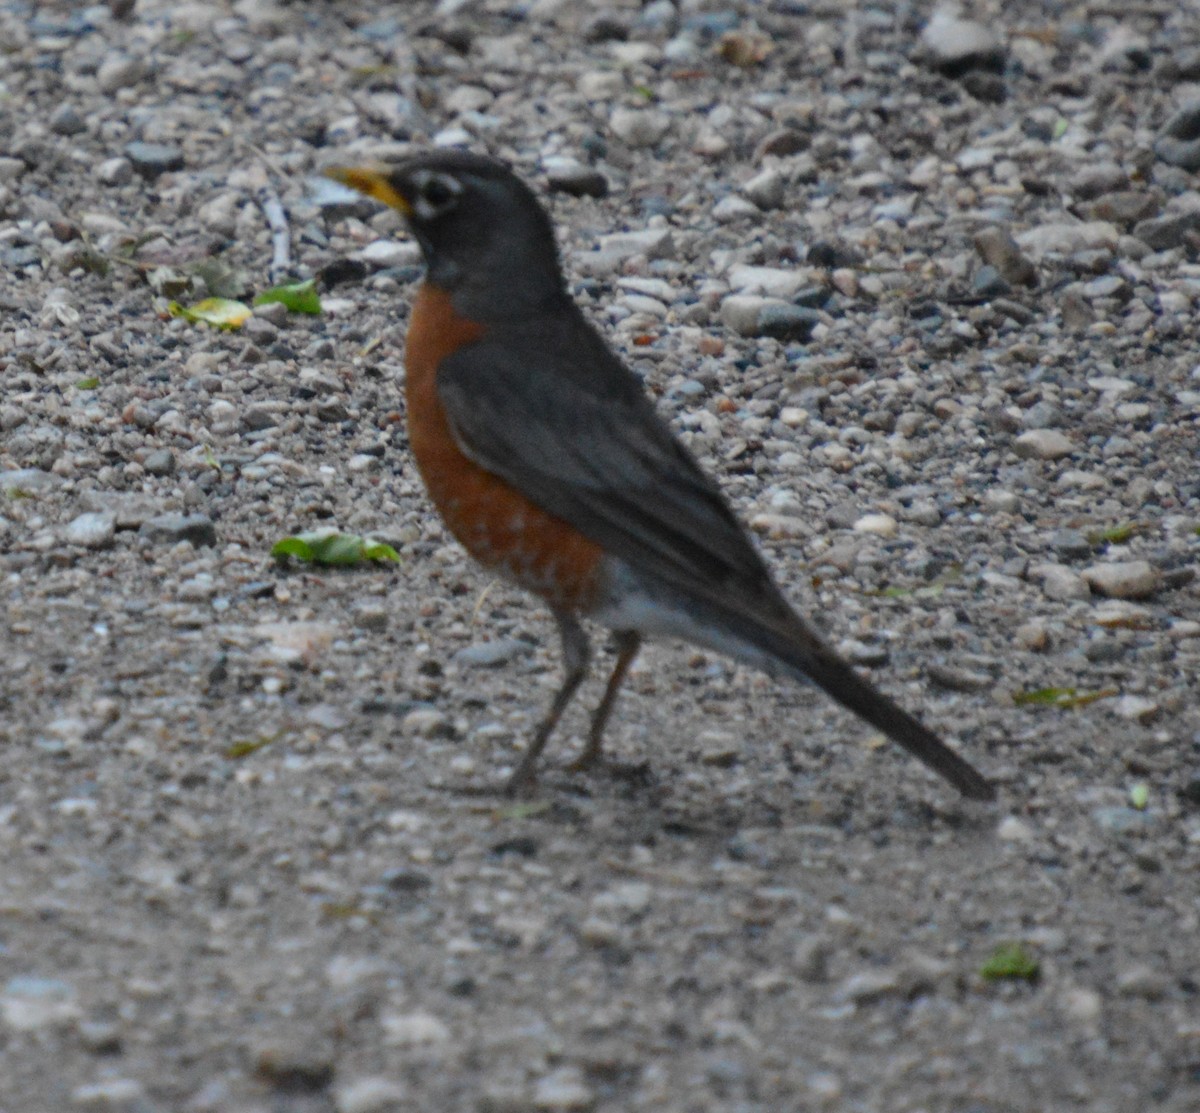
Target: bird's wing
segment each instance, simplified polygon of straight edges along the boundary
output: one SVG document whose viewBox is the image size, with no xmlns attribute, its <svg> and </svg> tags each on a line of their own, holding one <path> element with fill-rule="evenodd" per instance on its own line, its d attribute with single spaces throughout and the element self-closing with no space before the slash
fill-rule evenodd
<svg viewBox="0 0 1200 1113">
<path fill-rule="evenodd" d="M 565 521 L 641 572 L 652 574 L 688 596 L 718 600 L 731 607 L 772 610 L 779 597 L 764 564 L 720 492 L 652 408 L 640 383 L 580 318 L 575 328 L 521 332 L 537 338 L 487 337 L 447 358 L 438 371 L 438 389 L 451 429 L 465 455 L 522 491 L 535 504 Z"/>
<path fill-rule="evenodd" d="M 454 435 L 466 456 L 513 485 L 544 510 L 558 516 L 639 571 L 659 580 L 797 675 L 814 681 L 842 704 L 882 730 L 972 798 L 993 799 L 996 791 L 979 773 L 915 719 L 848 666 L 782 598 L 758 554 L 719 491 L 653 410 L 639 383 L 581 318 L 575 328 L 522 330 L 520 336 L 488 338 L 455 352 L 438 369 L 438 390 Z"/>
</svg>

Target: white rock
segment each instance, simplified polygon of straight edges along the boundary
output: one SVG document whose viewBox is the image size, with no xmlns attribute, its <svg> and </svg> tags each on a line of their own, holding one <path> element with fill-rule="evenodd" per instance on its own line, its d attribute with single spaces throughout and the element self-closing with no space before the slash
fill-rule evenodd
<svg viewBox="0 0 1200 1113">
<path fill-rule="evenodd" d="M 1066 222 L 1041 224 L 1017 234 L 1015 238 L 1020 247 L 1036 262 L 1048 254 L 1068 255 L 1089 250 L 1115 250 L 1119 237 L 1119 230 L 1108 222 L 1094 221 L 1090 222 Z"/>
<path fill-rule="evenodd" d="M 1082 600 L 1090 598 L 1090 591 L 1086 582 L 1071 569 L 1063 565 L 1052 563 L 1037 566 L 1030 570 L 1031 577 L 1041 580 L 1043 592 L 1047 598 L 1058 601 Z"/>
<path fill-rule="evenodd" d="M 619 289 L 631 291 L 657 300 L 668 305 L 678 299 L 678 292 L 671 284 L 661 279 L 633 276 L 618 278 L 617 285 Z"/>
<path fill-rule="evenodd" d="M 1014 452 L 1023 459 L 1055 460 L 1071 454 L 1073 450 L 1072 442 L 1061 432 L 1051 429 L 1035 429 L 1022 434 L 1014 440 Z"/>
<path fill-rule="evenodd" d="M 779 299 L 767 298 L 755 295 L 730 295 L 722 301 L 720 311 L 720 320 L 726 327 L 743 336 L 753 336 L 758 334 L 758 322 L 761 311 L 768 306 L 773 305 L 785 306 L 790 304 Z"/>
<path fill-rule="evenodd" d="M 810 280 L 805 272 L 790 269 L 739 264 L 731 267 L 726 276 L 732 289 L 739 293 L 756 294 L 783 299 L 789 299 Z"/>
<path fill-rule="evenodd" d="M 793 539 L 811 537 L 813 530 L 810 520 L 794 516 L 776 513 L 758 513 L 749 518 L 749 526 L 754 532 L 773 539 Z"/>
<path fill-rule="evenodd" d="M 145 1089 L 139 1081 L 129 1078 L 112 1078 L 92 1084 L 79 1086 L 71 1094 L 72 1104 L 83 1109 L 102 1111 L 109 1113 L 125 1110 L 133 1111 L 144 1105 Z"/>
<path fill-rule="evenodd" d="M 86 512 L 73 519 L 65 529 L 64 538 L 67 543 L 92 548 L 101 548 L 110 544 L 114 538 L 116 526 L 116 513 L 106 512 Z"/>
<path fill-rule="evenodd" d="M 398 1014 L 383 1015 L 380 1021 L 385 1041 L 394 1046 L 412 1047 L 442 1044 L 450 1040 L 450 1030 L 440 1019 L 426 1013 Z"/>
<path fill-rule="evenodd" d="M 1019 500 L 1013 492 L 998 488 L 989 488 L 984 494 L 984 504 L 990 510 L 1000 513 L 1012 513 L 1016 511 L 1019 505 Z"/>
<path fill-rule="evenodd" d="M 1089 1025 L 1099 1020 L 1102 1012 L 1102 998 L 1096 991 L 1083 987 L 1069 987 L 1058 996 L 1059 1007 L 1066 1018 L 1077 1023 Z"/>
<path fill-rule="evenodd" d="M 997 826 L 996 833 L 998 838 L 1007 841 L 1027 843 L 1034 840 L 1034 832 L 1030 825 L 1015 816 L 1010 815 L 1005 817 Z"/>
<path fill-rule="evenodd" d="M 411 241 L 376 240 L 365 247 L 358 253 L 358 257 L 364 262 L 380 268 L 385 268 L 414 265 L 420 261 L 421 255 L 419 245 Z"/>
<path fill-rule="evenodd" d="M 643 255 L 650 260 L 670 257 L 674 253 L 675 247 L 670 228 L 663 227 L 627 232 L 615 233 L 599 237 L 598 244 L 601 253 L 614 255 L 620 258 L 626 258 L 636 255 Z"/>
<path fill-rule="evenodd" d="M 495 99 L 493 94 L 487 89 L 478 85 L 465 84 L 455 88 L 444 98 L 443 107 L 447 112 L 458 114 L 481 111 L 489 107 Z"/>
<path fill-rule="evenodd" d="M 61 980 L 18 975 L 10 979 L 0 994 L 0 1016 L 10 1029 L 20 1032 L 29 1032 L 68 1024 L 77 1020 L 81 1014 L 73 987 Z"/>
<path fill-rule="evenodd" d="M 592 1109 L 596 1101 L 595 1093 L 585 1084 L 581 1070 L 574 1067 L 563 1067 L 541 1078 L 535 1088 L 533 1103 L 534 1109 L 550 1111 L 579 1111 Z"/>
<path fill-rule="evenodd" d="M 393 1113 L 405 1107 L 407 1092 L 399 1082 L 384 1077 L 365 1077 L 348 1083 L 338 1088 L 334 1101 L 335 1113 Z"/>
<path fill-rule="evenodd" d="M 614 110 L 610 116 L 609 125 L 614 135 L 629 146 L 635 148 L 651 148 L 664 138 L 671 126 L 671 117 L 657 110 L 621 107 Z"/>
<path fill-rule="evenodd" d="M 132 162 L 123 157 L 114 157 L 100 162 L 96 168 L 96 178 L 101 184 L 113 186 L 126 184 L 132 180 L 133 174 Z"/>
<path fill-rule="evenodd" d="M 960 18 L 956 10 L 944 9 L 934 13 L 921 35 L 922 44 L 937 63 L 947 65 L 977 56 L 984 57 L 1004 54 L 1001 42 L 994 29 L 982 23 Z"/>
<path fill-rule="evenodd" d="M 118 55 L 106 59 L 99 68 L 96 75 L 97 85 L 102 93 L 111 94 L 135 84 L 140 81 L 145 71 L 144 65 L 139 59 Z"/>
<path fill-rule="evenodd" d="M 1126 695 L 1117 699 L 1112 706 L 1116 714 L 1125 720 L 1145 725 L 1151 723 L 1159 716 L 1161 709 L 1159 705 L 1153 701 L 1142 697 L 1131 695 Z"/>
<path fill-rule="evenodd" d="M 1106 563 L 1091 566 L 1082 572 L 1082 577 L 1095 593 L 1111 598 L 1124 599 L 1142 599 L 1153 595 L 1160 585 L 1159 572 L 1145 560 Z"/>
<path fill-rule="evenodd" d="M 436 737 L 447 734 L 451 729 L 450 721 L 444 713 L 432 708 L 417 708 L 408 712 L 401 722 L 401 731 L 407 735 L 428 738 Z"/>
<path fill-rule="evenodd" d="M 898 525 L 895 519 L 889 515 L 881 513 L 863 515 L 853 525 L 854 532 L 874 534 L 885 537 L 896 537 L 898 530 Z"/>
<path fill-rule="evenodd" d="M 713 207 L 712 214 L 714 219 L 721 223 L 730 223 L 749 217 L 758 217 L 760 213 L 759 207 L 745 198 L 734 195 L 730 195 L 723 198 Z"/>
<path fill-rule="evenodd" d="M 620 72 L 614 71 L 593 71 L 582 74 L 576 82 L 576 90 L 584 99 L 599 101 L 608 101 L 620 95 L 626 87 L 626 79 Z"/>
<path fill-rule="evenodd" d="M 770 210 L 778 208 L 783 204 L 785 193 L 785 179 L 777 169 L 771 168 L 761 172 L 742 185 L 742 193 L 761 210 Z"/>
</svg>

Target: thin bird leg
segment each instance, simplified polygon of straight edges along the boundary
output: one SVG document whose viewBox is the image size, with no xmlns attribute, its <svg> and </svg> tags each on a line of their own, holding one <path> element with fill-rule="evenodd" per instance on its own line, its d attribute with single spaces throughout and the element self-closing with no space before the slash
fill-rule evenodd
<svg viewBox="0 0 1200 1113">
<path fill-rule="evenodd" d="M 618 651 L 618 656 L 602 699 L 593 716 L 587 745 L 578 758 L 567 767 L 573 771 L 581 771 L 593 767 L 601 757 L 603 732 L 615 704 L 619 689 L 642 644 L 642 637 L 634 631 L 619 631 L 614 635 Z"/>
<path fill-rule="evenodd" d="M 590 657 L 590 644 L 585 631 L 578 621 L 566 613 L 556 611 L 555 616 L 560 634 L 565 673 L 563 681 L 547 713 L 539 725 L 526 753 L 507 783 L 506 790 L 512 796 L 530 786 L 536 779 L 536 764 L 549 738 L 586 675 Z"/>
</svg>

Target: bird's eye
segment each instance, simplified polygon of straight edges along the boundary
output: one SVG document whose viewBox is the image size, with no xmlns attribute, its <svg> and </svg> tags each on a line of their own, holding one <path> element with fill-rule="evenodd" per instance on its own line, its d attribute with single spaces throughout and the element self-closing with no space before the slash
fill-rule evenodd
<svg viewBox="0 0 1200 1113">
<path fill-rule="evenodd" d="M 420 215 L 429 218 L 443 213 L 453 207 L 462 191 L 461 185 L 453 178 L 443 174 L 430 173 L 419 182 L 419 194 L 418 209 L 423 211 Z"/>
</svg>

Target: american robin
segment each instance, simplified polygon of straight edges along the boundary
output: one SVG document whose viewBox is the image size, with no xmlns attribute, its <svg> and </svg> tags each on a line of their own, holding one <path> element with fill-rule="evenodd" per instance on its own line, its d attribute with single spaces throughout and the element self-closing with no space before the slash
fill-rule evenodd
<svg viewBox="0 0 1200 1113">
<path fill-rule="evenodd" d="M 478 561 L 541 597 L 553 612 L 561 637 L 566 676 L 508 785 L 514 791 L 532 782 L 540 753 L 587 671 L 591 647 L 581 619 L 595 620 L 614 631 L 618 655 L 576 768 L 596 762 L 616 695 L 645 637 L 679 638 L 773 673 L 816 683 L 832 698 L 889 736 L 971 799 L 992 800 L 996 790 L 978 771 L 843 661 L 788 603 L 717 486 L 657 415 L 638 380 L 589 323 L 564 286 L 551 220 L 530 189 L 502 163 L 473 153 L 443 150 L 423 153 L 391 165 L 329 168 L 327 175 L 393 207 L 404 216 L 422 250 L 428 271 L 412 307 L 405 354 L 407 423 L 412 452 L 432 500 L 452 533 Z"/>
</svg>

